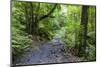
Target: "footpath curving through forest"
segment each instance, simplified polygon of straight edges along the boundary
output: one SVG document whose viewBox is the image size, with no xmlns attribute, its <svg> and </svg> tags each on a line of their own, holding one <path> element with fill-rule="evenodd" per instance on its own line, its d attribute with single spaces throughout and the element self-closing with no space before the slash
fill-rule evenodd
<svg viewBox="0 0 100 67">
<path fill-rule="evenodd" d="M 73 56 L 71 53 L 65 52 L 64 47 L 64 42 L 59 38 L 57 38 L 55 39 L 50 42 L 44 43 L 41 47 L 40 45 L 39 50 L 34 50 L 31 48 L 27 50 L 27 52 L 23 55 L 24 56 L 19 59 L 21 60 L 19 60 L 14 64 L 18 65 L 22 65 L 33 64 L 44 64 L 57 63 L 70 62 L 74 62 L 81 61 L 80 58 Z"/>
</svg>

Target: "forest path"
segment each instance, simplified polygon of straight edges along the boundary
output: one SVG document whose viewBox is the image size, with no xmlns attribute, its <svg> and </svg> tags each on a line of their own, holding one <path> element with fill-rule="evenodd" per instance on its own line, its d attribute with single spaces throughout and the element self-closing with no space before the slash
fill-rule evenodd
<svg viewBox="0 0 100 67">
<path fill-rule="evenodd" d="M 64 48 L 64 44 L 62 40 L 60 38 L 56 38 L 58 39 L 55 39 L 50 42 L 44 43 L 41 47 L 40 46 L 38 50 L 34 50 L 33 52 L 33 49 L 29 49 L 26 53 L 16 64 L 19 65 L 36 64 L 44 64 L 55 63 L 70 62 L 76 62 L 81 60 L 77 57 L 71 55 L 70 53 L 66 52 L 65 52 Z"/>
</svg>

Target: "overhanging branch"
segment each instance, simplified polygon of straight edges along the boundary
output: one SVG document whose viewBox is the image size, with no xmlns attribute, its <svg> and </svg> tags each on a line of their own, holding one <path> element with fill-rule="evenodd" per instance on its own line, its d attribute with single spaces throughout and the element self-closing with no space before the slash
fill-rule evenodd
<svg viewBox="0 0 100 67">
<path fill-rule="evenodd" d="M 52 14 L 55 9 L 57 5 L 56 3 L 53 8 L 52 8 L 50 12 L 49 12 L 45 15 L 40 18 L 39 21 L 40 21 L 48 17 Z"/>
</svg>

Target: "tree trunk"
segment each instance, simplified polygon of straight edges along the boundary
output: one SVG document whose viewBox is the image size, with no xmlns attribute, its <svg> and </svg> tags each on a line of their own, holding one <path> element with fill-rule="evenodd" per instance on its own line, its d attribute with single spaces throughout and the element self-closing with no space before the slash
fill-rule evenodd
<svg viewBox="0 0 100 67">
<path fill-rule="evenodd" d="M 86 43 L 87 39 L 87 33 L 88 27 L 87 29 L 88 21 L 88 6 L 82 6 L 82 10 L 81 19 L 80 27 L 81 25 L 80 29 L 81 27 L 80 32 L 80 38 L 79 51 L 79 56 L 86 56 L 86 52 L 87 42 Z"/>
</svg>

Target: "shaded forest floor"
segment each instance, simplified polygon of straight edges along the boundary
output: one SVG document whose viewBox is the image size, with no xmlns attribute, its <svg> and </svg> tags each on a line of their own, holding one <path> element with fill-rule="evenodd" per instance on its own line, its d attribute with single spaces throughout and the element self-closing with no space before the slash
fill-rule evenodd
<svg viewBox="0 0 100 67">
<path fill-rule="evenodd" d="M 42 44 L 43 45 L 38 48 L 40 49 L 34 50 L 31 48 L 29 48 L 25 54 L 22 56 L 24 57 L 22 57 L 15 62 L 16 65 L 20 65 L 35 64 L 44 64 L 55 63 L 70 62 L 77 62 L 82 60 L 78 57 L 74 56 L 70 53 L 69 52 L 65 52 L 64 47 L 65 49 L 64 45 L 65 46 L 64 42 L 60 39 L 58 38 L 59 39 L 55 39 L 50 42 L 49 42 Z"/>
</svg>

